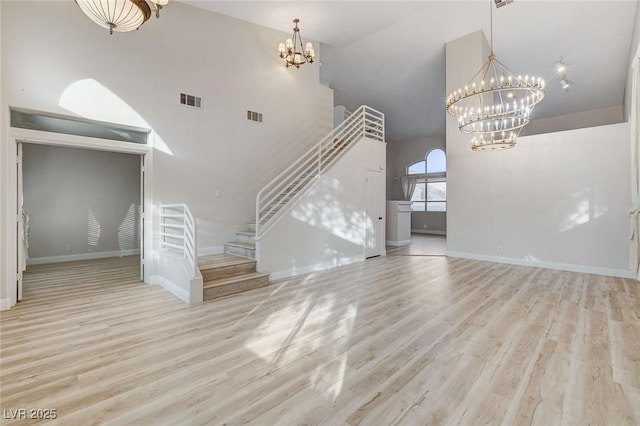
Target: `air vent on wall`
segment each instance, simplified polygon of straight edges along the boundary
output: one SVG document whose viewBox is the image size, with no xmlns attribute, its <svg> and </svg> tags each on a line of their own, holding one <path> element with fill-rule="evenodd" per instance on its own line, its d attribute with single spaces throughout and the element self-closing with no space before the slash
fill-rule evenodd
<svg viewBox="0 0 640 426">
<path fill-rule="evenodd" d="M 247 118 L 248 120 L 260 123 L 264 122 L 263 121 L 263 114 L 258 112 L 247 110 Z"/>
<path fill-rule="evenodd" d="M 196 96 L 183 93 L 181 93 L 180 96 L 180 103 L 183 105 L 200 109 L 202 108 L 202 98 Z"/>
<path fill-rule="evenodd" d="M 508 4 L 513 2 L 513 0 L 495 0 L 496 6 L 498 8 L 502 7 Z"/>
</svg>

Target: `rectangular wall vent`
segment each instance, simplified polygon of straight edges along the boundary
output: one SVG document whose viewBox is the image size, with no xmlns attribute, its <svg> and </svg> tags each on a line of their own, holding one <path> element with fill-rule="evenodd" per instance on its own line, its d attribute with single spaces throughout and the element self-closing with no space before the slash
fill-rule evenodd
<svg viewBox="0 0 640 426">
<path fill-rule="evenodd" d="M 202 101 L 201 97 L 196 96 L 183 93 L 181 93 L 180 96 L 180 103 L 183 105 L 200 109 L 202 108 Z"/>
<path fill-rule="evenodd" d="M 263 121 L 263 114 L 258 112 L 247 110 L 247 118 L 248 120 L 260 123 L 264 122 Z"/>
<path fill-rule="evenodd" d="M 502 7 L 513 2 L 513 0 L 495 0 L 496 6 L 498 8 Z"/>
</svg>

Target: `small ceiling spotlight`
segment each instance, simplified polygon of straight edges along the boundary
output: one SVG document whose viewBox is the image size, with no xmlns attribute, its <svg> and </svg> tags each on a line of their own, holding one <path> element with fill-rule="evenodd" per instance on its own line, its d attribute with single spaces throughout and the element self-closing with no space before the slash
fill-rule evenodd
<svg viewBox="0 0 640 426">
<path fill-rule="evenodd" d="M 564 76 L 560 83 L 563 90 L 568 91 L 570 87 L 570 83 L 566 76 Z"/>
<path fill-rule="evenodd" d="M 566 70 L 567 68 L 563 58 L 562 56 L 559 62 L 556 62 L 556 70 L 559 74 L 563 74 Z"/>
</svg>

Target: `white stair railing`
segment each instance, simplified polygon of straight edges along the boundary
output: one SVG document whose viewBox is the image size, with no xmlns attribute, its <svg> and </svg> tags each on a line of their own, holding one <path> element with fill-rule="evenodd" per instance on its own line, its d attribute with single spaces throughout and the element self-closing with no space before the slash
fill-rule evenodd
<svg viewBox="0 0 640 426">
<path fill-rule="evenodd" d="M 161 248 L 166 248 L 182 255 L 190 269 L 190 273 L 193 279 L 198 274 L 197 261 L 197 230 L 195 220 L 186 204 L 162 204 L 160 207 L 160 226 Z"/>
<path fill-rule="evenodd" d="M 367 137 L 381 142 L 385 142 L 384 125 L 384 114 L 367 106 L 361 106 L 347 117 L 342 123 L 317 144 L 310 149 L 258 192 L 256 199 L 256 239 L 260 239 L 264 232 L 277 221 L 284 206 L 297 198 L 310 183 L 319 178 L 324 171 L 341 157 L 349 149 L 352 144 L 363 137 Z"/>
</svg>

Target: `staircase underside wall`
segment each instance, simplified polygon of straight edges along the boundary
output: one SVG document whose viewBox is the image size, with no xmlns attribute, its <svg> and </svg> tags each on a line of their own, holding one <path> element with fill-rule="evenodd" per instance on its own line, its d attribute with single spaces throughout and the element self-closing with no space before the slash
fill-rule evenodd
<svg viewBox="0 0 640 426">
<path fill-rule="evenodd" d="M 365 209 L 365 176 L 366 170 L 380 171 L 382 176 L 381 194 L 380 201 L 384 203 L 386 168 L 386 144 L 366 138 L 359 141 L 335 164 L 313 186 L 306 194 L 302 196 L 280 220 L 264 234 L 258 243 L 260 272 L 269 272 L 271 280 L 339 266 L 364 260 L 365 238 L 365 227 L 368 220 Z M 384 239 L 384 234 L 378 237 Z"/>
</svg>

